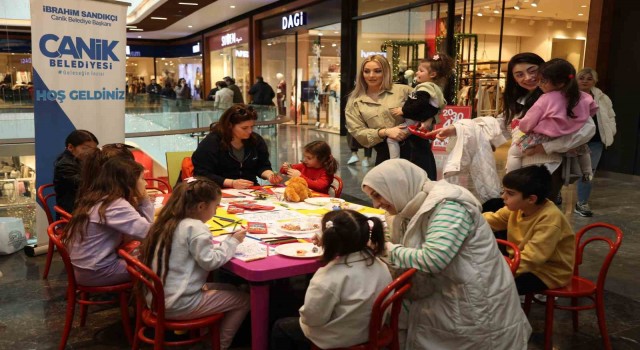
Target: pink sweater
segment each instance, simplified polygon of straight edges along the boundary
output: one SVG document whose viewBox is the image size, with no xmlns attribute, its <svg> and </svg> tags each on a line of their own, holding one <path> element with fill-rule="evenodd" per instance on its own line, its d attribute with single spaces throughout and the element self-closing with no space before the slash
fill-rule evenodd
<svg viewBox="0 0 640 350">
<path fill-rule="evenodd" d="M 525 116 L 520 120 L 519 127 L 520 131 L 527 133 L 536 133 L 545 135 L 551 137 L 558 137 L 574 133 L 581 129 L 588 119 L 598 111 L 597 105 L 589 94 L 582 92 L 578 103 L 573 109 L 574 118 L 567 116 L 567 100 L 563 94 L 559 91 L 554 91 L 543 94 L 527 112 Z"/>
</svg>

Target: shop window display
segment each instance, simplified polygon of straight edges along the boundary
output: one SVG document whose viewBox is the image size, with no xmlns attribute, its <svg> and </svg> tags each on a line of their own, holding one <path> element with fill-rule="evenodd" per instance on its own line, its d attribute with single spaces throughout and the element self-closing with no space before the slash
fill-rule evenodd
<svg viewBox="0 0 640 350">
<path fill-rule="evenodd" d="M 4 53 L 0 55 L 0 65 L 3 69 L 0 73 L 0 104 L 9 104 L 13 105 L 18 104 L 32 104 L 33 92 L 31 54 L 26 54 Z"/>
</svg>

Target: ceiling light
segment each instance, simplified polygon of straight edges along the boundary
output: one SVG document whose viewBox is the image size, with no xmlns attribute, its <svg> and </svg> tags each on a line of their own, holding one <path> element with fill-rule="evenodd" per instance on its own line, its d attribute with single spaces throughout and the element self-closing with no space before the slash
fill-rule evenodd
<svg viewBox="0 0 640 350">
<path fill-rule="evenodd" d="M 522 1 L 518 0 L 514 6 L 515 11 L 516 10 L 520 10 L 521 8 L 521 2 Z"/>
<path fill-rule="evenodd" d="M 132 31 L 144 31 L 144 29 L 138 28 L 133 28 L 128 30 Z"/>
<path fill-rule="evenodd" d="M 166 58 L 162 58 L 160 59 L 164 61 L 165 59 Z"/>
<path fill-rule="evenodd" d="M 138 36 L 138 38 L 143 38 L 140 36 Z"/>
<path fill-rule="evenodd" d="M 334 31 L 334 34 L 338 34 L 341 32 L 337 31 Z"/>
<path fill-rule="evenodd" d="M 234 5 L 230 5 L 230 8 L 234 9 L 237 7 Z"/>
<path fill-rule="evenodd" d="M 337 45 L 338 44 L 334 43 L 333 42 L 332 47 L 336 47 Z"/>
<path fill-rule="evenodd" d="M 323 36 L 323 33 L 320 32 L 316 35 L 320 36 Z"/>
<path fill-rule="evenodd" d="M 188 28 L 193 28 L 193 26 L 192 25 L 188 25 Z"/>
<path fill-rule="evenodd" d="M 181 5 L 192 6 L 198 6 L 198 3 L 184 2 L 180 2 L 177 4 Z"/>
<path fill-rule="evenodd" d="M 158 20 L 167 20 L 167 18 L 165 17 L 150 17 L 151 19 Z"/>
<path fill-rule="evenodd" d="M 126 28 L 137 28 L 137 26 L 133 26 L 130 25 L 126 26 Z"/>
<path fill-rule="evenodd" d="M 538 7 L 538 5 L 540 1 L 541 0 L 534 0 L 531 2 L 531 6 L 534 7 Z"/>
<path fill-rule="evenodd" d="M 572 27 L 572 23 L 571 21 L 567 21 L 566 27 L 567 29 L 571 29 Z"/>
<path fill-rule="evenodd" d="M 540 10 L 537 10 L 537 13 L 541 13 L 544 11 Z"/>
<path fill-rule="evenodd" d="M 479 10 L 477 14 L 477 16 L 478 16 L 482 17 L 483 15 L 482 10 Z"/>
<path fill-rule="evenodd" d="M 500 11 L 497 5 L 494 7 L 493 13 L 495 14 L 499 14 L 500 12 Z"/>
<path fill-rule="evenodd" d="M 531 19 L 529 22 L 530 27 L 531 26 L 535 24 L 535 20 Z"/>
<path fill-rule="evenodd" d="M 489 9 L 490 9 L 490 6 L 488 5 L 486 5 L 482 8 Z"/>
<path fill-rule="evenodd" d="M 581 5 L 582 8 L 586 8 L 588 6 L 586 5 Z"/>
<path fill-rule="evenodd" d="M 582 13 L 578 13 L 578 16 L 584 16 L 584 14 Z"/>
</svg>

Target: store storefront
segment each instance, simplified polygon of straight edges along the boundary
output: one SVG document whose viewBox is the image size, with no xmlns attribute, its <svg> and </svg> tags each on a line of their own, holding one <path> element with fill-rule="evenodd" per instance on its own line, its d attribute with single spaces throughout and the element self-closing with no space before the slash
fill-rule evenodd
<svg viewBox="0 0 640 350">
<path fill-rule="evenodd" d="M 277 94 L 274 100 L 280 115 L 285 115 L 297 124 L 315 125 L 326 131 L 339 132 L 340 126 L 340 100 L 342 95 L 340 90 L 341 54 L 341 10 L 342 2 L 338 0 L 328 0 L 304 7 L 296 7 L 295 2 L 288 7 L 286 12 L 279 12 L 266 18 L 259 18 L 254 22 L 259 43 L 254 46 L 260 51 L 261 62 L 255 62 L 259 70 L 257 75 L 261 75 Z"/>
<path fill-rule="evenodd" d="M 215 83 L 228 76 L 233 78 L 242 93 L 245 102 L 249 102 L 249 97 L 248 92 L 251 86 L 250 73 L 250 42 L 249 21 L 245 20 L 205 35 L 206 49 L 207 55 L 205 64 L 209 67 L 208 73 L 209 77 L 206 88 L 211 89 L 215 87 Z"/>
</svg>

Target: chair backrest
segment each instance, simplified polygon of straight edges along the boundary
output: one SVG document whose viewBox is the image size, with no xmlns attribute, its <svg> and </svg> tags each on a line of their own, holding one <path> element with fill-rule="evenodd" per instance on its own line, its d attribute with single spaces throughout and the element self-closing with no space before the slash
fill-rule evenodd
<svg viewBox="0 0 640 350">
<path fill-rule="evenodd" d="M 574 267 L 574 276 L 579 276 L 579 266 L 582 262 L 585 247 L 592 242 L 599 241 L 605 242 L 609 247 L 609 251 L 605 257 L 598 275 L 597 285 L 597 289 L 603 290 L 608 270 L 612 260 L 619 248 L 621 244 L 623 236 L 621 229 L 616 226 L 606 223 L 599 222 L 590 224 L 580 229 L 576 234 L 576 247 Z M 604 236 L 593 236 L 586 239 L 582 242 L 583 236 L 589 231 L 598 228 L 603 228 L 614 231 L 615 241 L 613 241 L 609 238 Z"/>
<path fill-rule="evenodd" d="M 182 166 L 183 159 L 186 157 L 191 157 L 193 151 L 179 151 L 175 152 L 165 152 L 167 168 L 168 180 L 170 184 L 174 185 L 181 180 L 179 178 Z"/>
<path fill-rule="evenodd" d="M 75 292 L 76 288 L 76 284 L 74 272 L 69 253 L 65 244 L 61 240 L 61 236 L 65 227 L 69 222 L 66 220 L 59 220 L 54 222 L 48 226 L 47 232 L 49 239 L 55 246 L 64 263 L 68 281 L 68 287 L 71 291 Z"/>
<path fill-rule="evenodd" d="M 330 186 L 334 191 L 334 196 L 335 198 L 339 198 L 341 197 L 341 193 L 343 189 L 343 181 L 340 176 L 334 174 L 334 180 L 332 184 Z"/>
<path fill-rule="evenodd" d="M 509 241 L 500 239 L 496 239 L 498 245 L 503 245 L 509 248 L 513 251 L 513 257 L 506 256 L 504 257 L 514 277 L 519 266 L 521 258 L 521 254 L 520 250 L 517 245 Z"/>
<path fill-rule="evenodd" d="M 61 218 L 68 221 L 71 220 L 72 216 L 72 214 L 71 214 L 66 211 L 61 207 L 57 205 L 54 206 L 54 211 L 59 214 Z"/>
<path fill-rule="evenodd" d="M 170 184 L 166 181 L 158 178 L 146 178 L 147 184 L 146 189 L 149 190 L 156 191 L 160 192 L 164 194 L 170 193 L 172 192 L 172 188 Z"/>
<path fill-rule="evenodd" d="M 158 322 L 157 332 L 164 328 L 164 318 L 165 310 L 164 299 L 165 301 L 163 285 L 156 273 L 124 249 L 119 249 L 118 252 L 119 256 L 123 258 L 127 265 L 127 270 L 132 278 L 133 284 L 140 283 L 146 288 L 143 288 L 152 294 L 152 298 L 151 309 L 157 318 Z M 144 296 L 139 293 L 135 293 L 137 302 L 139 308 L 146 304 L 146 300 Z"/>
<path fill-rule="evenodd" d="M 385 311 L 391 306 L 391 317 L 389 325 L 392 332 L 393 337 L 397 339 L 398 329 L 398 324 L 399 316 L 402 306 L 403 297 L 407 293 L 411 286 L 411 279 L 417 270 L 413 268 L 405 272 L 389 284 L 379 295 L 374 303 L 369 326 L 369 344 L 376 343 L 380 346 L 386 346 L 389 344 L 379 344 L 384 322 Z"/>
<path fill-rule="evenodd" d="M 51 184 L 45 184 L 38 187 L 37 192 L 37 198 L 43 208 L 45 212 L 47 217 L 48 223 L 50 226 L 54 221 L 53 214 L 48 203 L 49 199 L 55 199 L 55 192 L 53 192 L 53 188 L 54 184 L 50 183 Z M 50 187 L 51 189 L 52 193 L 45 194 Z"/>
</svg>

